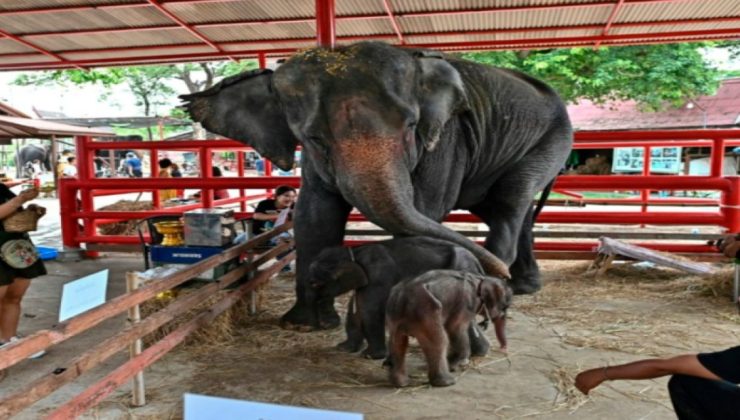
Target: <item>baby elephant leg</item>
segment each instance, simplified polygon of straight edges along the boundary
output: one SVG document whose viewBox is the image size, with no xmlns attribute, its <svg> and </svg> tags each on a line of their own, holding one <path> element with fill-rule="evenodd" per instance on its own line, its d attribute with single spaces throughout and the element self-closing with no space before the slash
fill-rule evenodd
<svg viewBox="0 0 740 420">
<path fill-rule="evenodd" d="M 393 385 L 397 387 L 406 387 L 409 383 L 409 378 L 406 372 L 405 360 L 408 347 L 409 336 L 401 332 L 397 324 L 390 324 L 389 345 L 389 355 L 387 360 L 390 366 L 390 380 Z"/>
<path fill-rule="evenodd" d="M 431 386 L 449 386 L 455 384 L 455 378 L 450 374 L 447 359 L 448 338 L 439 316 L 438 311 L 422 321 L 422 326 L 415 335 L 425 355 L 428 366 L 428 375 Z"/>
<path fill-rule="evenodd" d="M 362 319 L 362 329 L 364 336 L 368 344 L 367 348 L 362 353 L 364 357 L 371 359 L 381 359 L 386 357 L 387 353 L 385 335 L 385 302 L 388 297 L 384 295 L 368 298 L 363 296 L 360 315 Z"/>
<path fill-rule="evenodd" d="M 455 371 L 460 366 L 464 366 L 469 363 L 470 351 L 470 343 L 468 335 L 468 323 L 462 322 L 456 325 L 450 325 L 447 330 L 450 342 L 449 353 L 447 358 L 450 370 Z"/>
<path fill-rule="evenodd" d="M 472 357 L 481 357 L 486 356 L 490 348 L 490 343 L 485 335 L 483 330 L 473 320 L 470 324 L 468 331 L 468 335 L 470 343 L 470 351 Z"/>
<path fill-rule="evenodd" d="M 347 339 L 337 345 L 337 348 L 341 350 L 353 353 L 361 350 L 364 341 L 360 315 L 357 310 L 355 303 L 356 296 L 353 296 L 350 300 L 348 307 L 345 323 L 345 330 Z"/>
</svg>

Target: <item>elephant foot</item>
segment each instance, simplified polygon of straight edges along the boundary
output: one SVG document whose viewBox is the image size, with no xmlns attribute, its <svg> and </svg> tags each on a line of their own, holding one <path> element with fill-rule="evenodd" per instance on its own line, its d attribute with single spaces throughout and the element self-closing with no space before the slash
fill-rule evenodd
<svg viewBox="0 0 740 420">
<path fill-rule="evenodd" d="M 532 262 L 528 264 L 520 263 L 518 260 L 511 268 L 512 279 L 509 283 L 509 285 L 512 289 L 513 293 L 518 295 L 525 294 L 532 294 L 538 291 L 542 288 L 542 282 L 540 272 L 536 262 Z"/>
<path fill-rule="evenodd" d="M 442 387 L 454 385 L 456 381 L 454 377 L 448 373 L 441 373 L 430 377 L 430 385 L 437 387 Z"/>
<path fill-rule="evenodd" d="M 533 284 L 520 284 L 512 282 L 511 287 L 514 295 L 534 294 L 542 288 L 541 283 Z"/>
<path fill-rule="evenodd" d="M 303 332 L 310 332 L 318 329 L 318 325 L 316 325 L 314 317 L 312 315 L 313 312 L 309 306 L 305 304 L 299 304 L 298 302 L 285 314 L 284 314 L 280 320 L 280 324 L 281 328 L 291 330 Z"/>
<path fill-rule="evenodd" d="M 336 345 L 337 349 L 345 352 L 354 353 L 360 351 L 360 350 L 362 346 L 362 342 L 356 342 L 348 340 L 346 340 Z"/>
<path fill-rule="evenodd" d="M 409 379 L 408 375 L 400 373 L 392 373 L 390 377 L 390 381 L 395 387 L 399 387 L 399 388 L 408 386 L 409 384 Z"/>
<path fill-rule="evenodd" d="M 485 336 L 481 328 L 475 323 L 471 323 L 471 328 L 470 326 L 469 332 L 470 352 L 472 357 L 482 357 L 486 356 L 490 348 L 490 343 Z"/>
<path fill-rule="evenodd" d="M 377 360 L 381 359 L 386 358 L 388 352 L 384 349 L 374 349 L 366 348 L 362 353 L 363 357 L 370 359 Z"/>
<path fill-rule="evenodd" d="M 458 368 L 463 367 L 463 368 L 469 365 L 470 361 L 468 358 L 461 358 L 457 359 L 448 361 L 448 363 L 450 371 L 457 371 Z"/>
</svg>

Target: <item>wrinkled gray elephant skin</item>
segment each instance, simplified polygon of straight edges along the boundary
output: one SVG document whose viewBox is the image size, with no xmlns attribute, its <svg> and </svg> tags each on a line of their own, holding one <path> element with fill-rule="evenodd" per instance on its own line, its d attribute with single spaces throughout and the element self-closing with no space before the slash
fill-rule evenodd
<svg viewBox="0 0 740 420">
<path fill-rule="evenodd" d="M 459 366 L 467 364 L 470 355 L 469 330 L 477 313 L 483 313 L 495 323 L 497 337 L 502 348 L 506 350 L 505 326 L 506 312 L 511 302 L 512 292 L 505 282 L 500 279 L 477 274 L 448 270 L 433 270 L 409 281 L 400 283 L 392 288 L 387 304 L 386 310 L 389 335 L 389 353 L 390 379 L 393 385 L 400 387 L 408 385 L 409 381 L 405 366 L 405 359 L 410 337 L 416 338 L 426 358 L 430 383 L 434 386 L 448 386 L 455 383 L 455 378 L 449 373 Z"/>
<path fill-rule="evenodd" d="M 556 177 L 571 149 L 572 131 L 564 104 L 549 86 L 524 74 L 445 56 L 433 51 L 398 48 L 378 42 L 365 42 L 330 50 L 318 48 L 297 53 L 275 71 L 257 70 L 228 78 L 207 91 L 183 96 L 191 116 L 208 130 L 246 143 L 284 169 L 291 168 L 296 145 L 303 145 L 302 185 L 294 219 L 297 253 L 296 304 L 282 319 L 284 326 L 333 327 L 339 324 L 339 317 L 328 302 L 318 307 L 306 297 L 309 265 L 323 248 L 341 244 L 350 209 L 354 206 L 370 220 L 397 236 L 427 236 L 450 241 L 472 251 L 488 274 L 509 278 L 516 293 L 532 293 L 540 288 L 539 272 L 532 252 L 533 196 Z M 452 209 L 468 209 L 490 227 L 485 249 L 440 223 Z"/>
<path fill-rule="evenodd" d="M 430 270 L 437 269 L 448 269 L 483 274 L 483 270 L 475 256 L 465 249 L 447 241 L 424 237 L 403 237 L 368 244 L 352 248 L 342 247 L 330 247 L 323 250 L 310 266 L 309 294 L 313 293 L 317 301 L 329 299 L 354 290 L 355 294 L 349 305 L 345 322 L 347 339 L 338 345 L 339 349 L 351 352 L 360 351 L 367 340 L 367 348 L 362 352 L 365 357 L 373 359 L 385 358 L 387 354 L 385 338 L 385 313 L 386 303 L 392 287 L 399 282 L 412 279 Z M 484 356 L 491 345 L 475 324 L 471 322 L 469 334 L 473 356 Z"/>
</svg>

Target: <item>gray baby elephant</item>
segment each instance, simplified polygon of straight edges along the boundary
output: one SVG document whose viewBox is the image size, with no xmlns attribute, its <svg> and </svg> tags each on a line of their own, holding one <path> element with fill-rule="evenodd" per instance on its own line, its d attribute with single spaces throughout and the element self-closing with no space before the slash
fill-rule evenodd
<svg viewBox="0 0 740 420">
<path fill-rule="evenodd" d="M 476 257 L 464 248 L 443 240 L 425 237 L 401 237 L 390 240 L 376 242 L 352 248 L 344 247 L 332 247 L 323 250 L 310 266 L 310 297 L 320 302 L 355 289 L 355 297 L 350 303 L 345 324 L 347 339 L 338 345 L 340 349 L 352 352 L 360 351 L 366 339 L 369 346 L 362 352 L 367 358 L 378 359 L 386 357 L 385 322 L 385 306 L 392 287 L 399 282 L 411 279 L 432 269 L 452 269 L 476 273 L 484 273 Z M 474 323 L 470 330 L 473 355 L 480 356 L 487 353 L 490 344 Z"/>
<path fill-rule="evenodd" d="M 455 370 L 458 365 L 467 363 L 470 353 L 468 331 L 477 314 L 481 314 L 494 322 L 497 337 L 502 349 L 506 350 L 505 324 L 506 312 L 511 302 L 512 292 L 502 279 L 482 275 L 450 270 L 432 270 L 410 281 L 400 283 L 393 287 L 386 308 L 386 319 L 389 331 L 389 345 L 390 381 L 397 387 L 407 386 L 409 381 L 405 366 L 405 357 L 410 336 L 416 337 L 427 359 L 429 380 L 432 386 L 448 386 L 455 383 L 455 379 L 450 373 L 450 369 Z"/>
</svg>

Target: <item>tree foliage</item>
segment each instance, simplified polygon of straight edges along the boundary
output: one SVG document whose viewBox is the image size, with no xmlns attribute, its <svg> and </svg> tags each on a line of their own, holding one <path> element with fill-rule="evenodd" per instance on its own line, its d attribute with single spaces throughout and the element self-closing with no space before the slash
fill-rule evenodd
<svg viewBox="0 0 740 420">
<path fill-rule="evenodd" d="M 617 47 L 559 49 L 535 51 L 521 51 L 483 52 L 464 54 L 465 58 L 484 63 L 502 67 L 517 69 L 547 82 L 556 89 L 566 102 L 576 102 L 580 99 L 587 99 L 602 104 L 608 101 L 634 100 L 647 110 L 656 110 L 671 106 L 682 106 L 688 99 L 714 93 L 718 87 L 719 73 L 702 55 L 700 50 L 707 45 L 694 43 Z"/>
<path fill-rule="evenodd" d="M 115 85 L 125 84 L 135 97 L 136 105 L 142 107 L 144 114 L 148 116 L 155 107 L 164 103 L 177 93 L 172 86 L 172 81 L 182 81 L 190 94 L 209 88 L 220 78 L 238 73 L 249 69 L 256 68 L 256 63 L 252 61 L 243 61 L 238 63 L 226 62 L 199 63 L 195 64 L 190 63 L 173 65 L 120 67 L 86 70 L 62 70 L 37 73 L 25 73 L 20 75 L 14 80 L 14 84 L 23 86 L 56 84 L 61 85 L 99 85 L 106 89 L 106 93 Z"/>
</svg>

